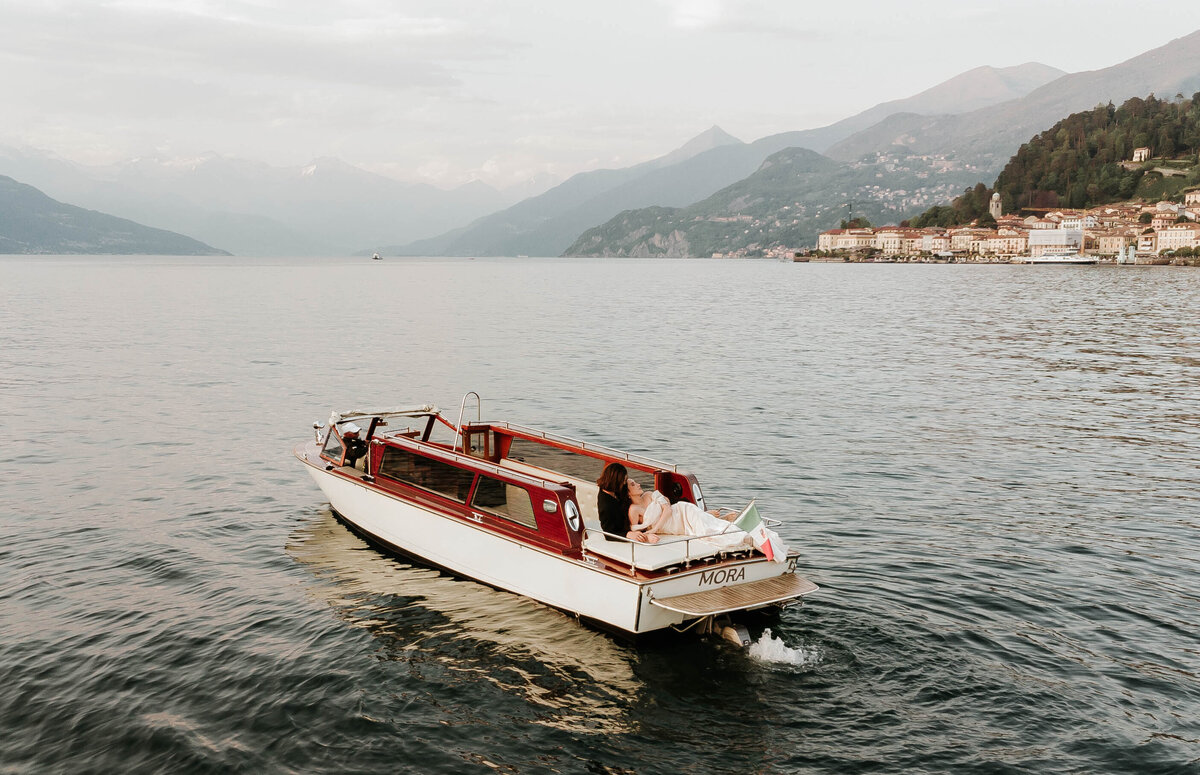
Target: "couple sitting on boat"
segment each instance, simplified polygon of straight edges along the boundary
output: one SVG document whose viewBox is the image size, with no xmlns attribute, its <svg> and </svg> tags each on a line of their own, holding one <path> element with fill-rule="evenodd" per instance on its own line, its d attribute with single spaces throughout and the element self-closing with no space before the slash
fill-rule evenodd
<svg viewBox="0 0 1200 775">
<path fill-rule="evenodd" d="M 762 526 L 749 533 L 730 524 L 740 515 L 736 512 L 707 512 L 690 502 L 680 501 L 673 504 L 658 491 L 645 492 L 637 481 L 629 477 L 627 469 L 619 463 L 609 463 L 597 481 L 599 489 L 597 507 L 602 529 L 607 533 L 625 537 L 635 542 L 657 543 L 660 535 L 701 537 L 723 549 L 753 548 L 761 543 L 769 543 L 773 551 L 764 551 L 770 556 L 786 557 L 787 551 L 778 535 Z"/>
</svg>

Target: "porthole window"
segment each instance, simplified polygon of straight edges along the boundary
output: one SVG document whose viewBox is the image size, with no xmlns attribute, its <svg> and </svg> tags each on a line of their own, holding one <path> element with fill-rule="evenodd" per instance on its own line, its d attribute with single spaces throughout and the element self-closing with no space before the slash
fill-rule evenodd
<svg viewBox="0 0 1200 775">
<path fill-rule="evenodd" d="M 566 515 L 567 523 L 571 531 L 579 531 L 581 520 L 578 508 L 573 500 L 566 500 Z"/>
</svg>

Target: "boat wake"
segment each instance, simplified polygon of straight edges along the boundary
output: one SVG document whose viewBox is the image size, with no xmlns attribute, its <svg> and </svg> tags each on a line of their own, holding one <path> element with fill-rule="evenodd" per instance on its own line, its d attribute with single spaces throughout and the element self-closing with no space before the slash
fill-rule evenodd
<svg viewBox="0 0 1200 775">
<path fill-rule="evenodd" d="M 805 649 L 801 647 L 790 647 L 780 638 L 773 637 L 770 628 L 766 628 L 758 639 L 750 644 L 748 648 L 748 654 L 753 658 L 761 662 L 790 665 L 800 667 L 812 666 L 818 664 L 821 660 L 821 652 L 817 649 Z"/>
</svg>

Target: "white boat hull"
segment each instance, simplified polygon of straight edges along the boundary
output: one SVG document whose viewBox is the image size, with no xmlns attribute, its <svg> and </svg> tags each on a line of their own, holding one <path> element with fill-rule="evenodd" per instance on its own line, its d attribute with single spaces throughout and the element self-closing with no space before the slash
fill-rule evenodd
<svg viewBox="0 0 1200 775">
<path fill-rule="evenodd" d="M 1097 257 L 1074 254 L 1070 255 L 1053 255 L 1027 258 L 1024 263 L 1031 264 L 1081 265 L 1090 265 L 1098 263 Z"/>
<path fill-rule="evenodd" d="M 698 567 L 653 580 L 621 576 L 586 558 L 575 559 L 514 540 L 458 518 L 446 516 L 310 464 L 308 469 L 338 515 L 368 539 L 451 572 L 526 597 L 632 635 L 647 633 L 699 618 L 651 604 L 651 600 L 733 586 L 775 577 L 794 571 L 794 563 L 774 563 L 762 558 L 751 558 L 738 563 Z"/>
</svg>

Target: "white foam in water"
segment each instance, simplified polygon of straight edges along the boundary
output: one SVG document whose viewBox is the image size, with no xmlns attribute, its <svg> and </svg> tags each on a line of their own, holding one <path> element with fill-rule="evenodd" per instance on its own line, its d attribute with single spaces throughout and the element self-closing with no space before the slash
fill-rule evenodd
<svg viewBox="0 0 1200 775">
<path fill-rule="evenodd" d="M 819 653 L 816 649 L 806 650 L 800 647 L 788 647 L 781 638 L 777 639 L 772 636 L 771 630 L 767 627 L 759 639 L 751 643 L 748 650 L 750 656 L 760 661 L 787 664 L 798 666 L 812 665 L 819 661 Z"/>
</svg>

